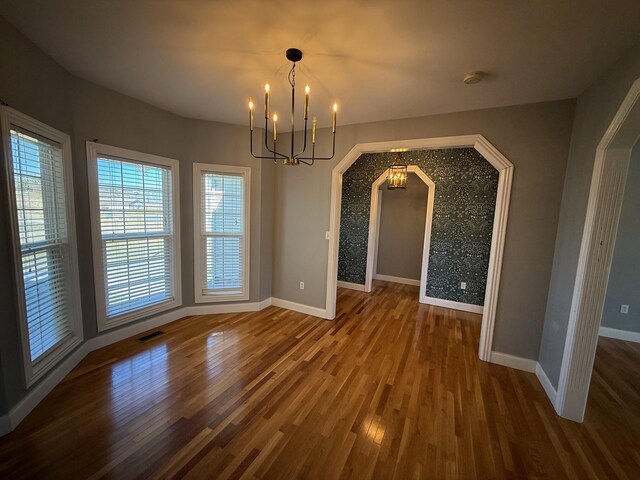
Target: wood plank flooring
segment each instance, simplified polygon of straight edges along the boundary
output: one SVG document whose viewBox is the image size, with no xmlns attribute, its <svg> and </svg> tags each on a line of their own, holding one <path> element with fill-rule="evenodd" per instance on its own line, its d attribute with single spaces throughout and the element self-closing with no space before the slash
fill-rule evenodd
<svg viewBox="0 0 640 480">
<path fill-rule="evenodd" d="M 0 439 L 0 478 L 193 478 L 328 478 L 424 478 L 435 479 L 509 478 L 640 479 L 639 347 L 602 342 L 597 358 L 590 405 L 584 425 L 559 419 L 534 375 L 478 361 L 480 316 L 417 304 L 417 287 L 377 282 L 371 294 L 340 289 L 338 293 L 338 317 L 332 322 L 274 307 L 259 312 L 191 317 L 163 327 L 164 334 L 145 343 L 129 339 L 89 354 L 11 434 Z M 634 374 L 623 379 L 619 374 L 622 363 Z"/>
</svg>

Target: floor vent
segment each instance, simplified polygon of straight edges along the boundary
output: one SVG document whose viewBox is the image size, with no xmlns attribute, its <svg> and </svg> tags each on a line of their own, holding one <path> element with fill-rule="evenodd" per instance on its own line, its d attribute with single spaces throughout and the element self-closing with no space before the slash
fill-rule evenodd
<svg viewBox="0 0 640 480">
<path fill-rule="evenodd" d="M 160 331 L 156 331 L 151 333 L 137 339 L 140 343 L 143 343 L 154 338 L 164 334 L 164 332 Z"/>
</svg>

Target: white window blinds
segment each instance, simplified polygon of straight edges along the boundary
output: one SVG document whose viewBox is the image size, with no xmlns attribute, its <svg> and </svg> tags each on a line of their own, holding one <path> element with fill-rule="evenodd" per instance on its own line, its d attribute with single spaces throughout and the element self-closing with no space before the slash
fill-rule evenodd
<svg viewBox="0 0 640 480">
<path fill-rule="evenodd" d="M 174 191 L 177 166 L 172 164 L 157 164 L 131 158 L 101 153 L 113 148 L 96 144 L 95 165 L 98 198 L 91 215 L 98 218 L 99 225 L 93 229 L 99 231 L 99 247 L 100 277 L 95 286 L 101 289 L 99 293 L 99 308 L 103 308 L 102 328 L 111 327 L 175 305 L 178 301 L 179 275 L 177 264 L 177 244 L 174 200 L 176 196 Z M 129 152 L 133 158 L 136 152 Z"/>
<path fill-rule="evenodd" d="M 194 181 L 199 217 L 196 228 L 196 249 L 198 253 L 196 261 L 197 289 L 196 296 L 198 301 L 217 301 L 236 299 L 248 299 L 248 193 L 249 169 L 240 167 L 218 166 L 199 164 L 196 168 L 196 174 Z"/>
<path fill-rule="evenodd" d="M 0 106 L 0 121 L 5 179 L 2 191 L 6 193 L 12 247 L 21 349 L 26 386 L 30 386 L 57 364 L 82 341 L 82 326 L 74 216 L 72 172 L 69 136 L 7 106 Z"/>
<path fill-rule="evenodd" d="M 31 133 L 12 128 L 10 132 L 12 165 L 19 236 L 24 294 L 31 362 L 34 362 L 56 347 L 72 333 L 73 327 L 69 284 L 72 273 L 67 222 L 67 208 L 65 196 L 64 166 L 61 146 Z"/>
</svg>

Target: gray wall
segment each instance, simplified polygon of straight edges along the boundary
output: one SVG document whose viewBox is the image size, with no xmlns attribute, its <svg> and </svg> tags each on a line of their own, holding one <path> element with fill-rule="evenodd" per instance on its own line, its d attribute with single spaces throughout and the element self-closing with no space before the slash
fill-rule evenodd
<svg viewBox="0 0 640 480">
<path fill-rule="evenodd" d="M 68 133 L 72 132 L 71 91 L 71 76 L 20 34 L 0 17 L 0 99 L 19 108 L 22 112 L 46 123 L 51 126 Z M 10 234 L 7 212 L 5 182 L 0 182 L 2 209 L 0 225 L 0 303 L 2 310 L 0 317 L 0 363 L 2 367 L 5 393 L 5 406 L 9 408 L 17 402 L 24 392 L 20 344 L 14 286 Z"/>
<path fill-rule="evenodd" d="M 251 256 L 250 301 L 255 302 L 271 296 L 271 256 L 273 229 L 273 168 L 269 163 L 253 159 L 246 149 L 247 127 L 186 119 L 70 75 L 0 17 L 0 98 L 16 109 L 72 135 L 74 188 L 80 268 L 81 294 L 85 340 L 97 336 L 90 226 L 85 141 L 97 139 L 103 143 L 177 159 L 180 163 L 180 196 L 183 305 L 194 305 L 193 279 L 192 174 L 194 162 L 242 165 L 252 167 L 251 210 Z M 0 392 L 0 407 L 12 408 L 25 394 L 11 259 L 11 245 L 7 221 L 0 223 L 0 299 L 4 312 L 0 319 L 0 359 L 6 402 Z M 3 190 L 2 197 L 4 211 L 6 194 Z"/>
<path fill-rule="evenodd" d="M 578 98 L 571 137 L 570 152 L 564 185 L 552 273 L 542 339 L 540 346 L 539 361 L 552 384 L 557 388 L 567 332 L 568 322 L 588 199 L 590 185 L 596 149 L 617 110 L 635 79 L 640 78 L 640 45 L 624 56 L 604 74 L 584 93 Z"/>
<path fill-rule="evenodd" d="M 74 128 L 72 138 L 74 145 L 74 171 L 77 218 L 89 218 L 89 212 L 85 142 L 96 138 L 102 143 L 177 159 L 180 163 L 180 188 L 182 275 L 182 304 L 194 305 L 192 185 L 194 163 L 232 164 L 251 167 L 251 171 L 250 280 L 250 302 L 261 301 L 261 283 L 269 285 L 271 276 L 269 270 L 266 281 L 261 282 L 261 238 L 264 234 L 269 235 L 268 227 L 262 227 L 262 205 L 269 205 L 262 197 L 262 163 L 254 159 L 245 149 L 239 150 L 237 146 L 246 144 L 247 130 L 239 126 L 181 118 L 167 112 L 80 79 L 73 79 L 73 110 Z M 95 302 L 93 291 L 88 291 L 82 296 L 86 339 L 96 335 Z M 78 222 L 78 233 L 80 258 L 91 258 L 91 234 L 88 222 Z M 93 270 L 91 262 L 81 262 L 81 280 L 83 285 L 91 285 L 93 280 Z"/>
<path fill-rule="evenodd" d="M 623 202 L 609 278 L 601 325 L 606 327 L 635 332 L 640 332 L 640 247 L 640 183 L 640 143 L 636 143 L 631 155 Z M 620 304 L 629 305 L 629 314 L 620 313 Z"/>
<path fill-rule="evenodd" d="M 378 274 L 387 275 L 410 279 L 419 280 L 421 275 L 422 252 L 424 243 L 424 233 L 427 207 L 428 187 L 416 174 L 410 173 L 408 177 L 406 190 L 398 189 L 389 191 L 384 183 L 381 188 L 381 203 L 377 266 L 376 270 Z"/>
<path fill-rule="evenodd" d="M 329 225 L 331 174 L 333 168 L 356 143 L 481 133 L 515 165 L 515 169 L 494 338 L 494 350 L 533 359 L 537 359 L 546 303 L 556 231 L 574 109 L 574 100 L 491 109 L 339 127 L 336 154 L 334 160 L 318 163 L 312 169 L 304 166 L 276 168 L 276 179 L 273 276 L 273 297 L 322 308 L 325 306 L 328 243 L 324 238 Z M 330 139 L 330 133 L 323 129 L 318 132 L 318 150 L 322 155 Z M 305 291 L 298 288 L 299 281 L 305 281 Z"/>
</svg>

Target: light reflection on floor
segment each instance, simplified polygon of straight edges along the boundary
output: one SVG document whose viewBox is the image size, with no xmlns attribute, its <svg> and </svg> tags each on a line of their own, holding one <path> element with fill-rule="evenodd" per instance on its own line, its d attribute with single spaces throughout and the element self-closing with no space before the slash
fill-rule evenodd
<svg viewBox="0 0 640 480">
<path fill-rule="evenodd" d="M 119 414 L 134 412 L 142 407 L 147 407 L 151 405 L 153 400 L 164 396 L 168 380 L 168 350 L 166 344 L 162 344 L 135 355 L 114 365 L 111 374 L 111 392 L 113 417 L 116 424 L 127 419 Z"/>
<path fill-rule="evenodd" d="M 384 437 L 385 432 L 385 428 L 383 424 L 380 416 L 375 415 L 368 418 L 363 422 L 362 427 L 362 431 L 374 442 L 379 445 L 381 444 Z"/>
<path fill-rule="evenodd" d="M 207 375 L 209 380 L 225 372 L 225 365 L 230 365 L 230 362 L 234 363 L 237 358 L 235 346 L 238 340 L 238 335 L 233 331 L 219 331 L 208 334 L 207 341 L 206 357 Z"/>
</svg>

